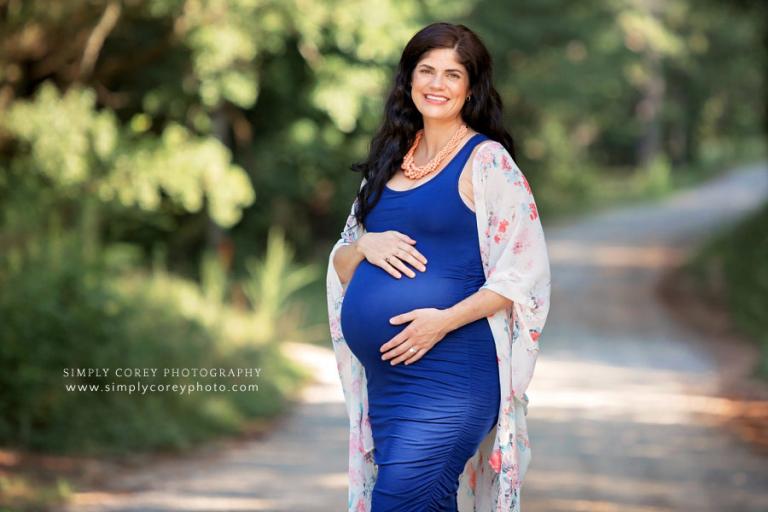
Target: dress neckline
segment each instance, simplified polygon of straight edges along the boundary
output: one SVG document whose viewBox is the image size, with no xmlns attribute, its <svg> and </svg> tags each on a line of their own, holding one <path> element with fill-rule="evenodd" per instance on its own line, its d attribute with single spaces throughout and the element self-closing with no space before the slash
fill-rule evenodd
<svg viewBox="0 0 768 512">
<path fill-rule="evenodd" d="M 482 135 L 479 131 L 469 138 L 443 168 L 428 180 L 414 187 L 403 190 L 396 190 L 391 188 L 385 183 L 385 189 L 392 193 L 399 194 L 403 194 L 411 192 L 421 188 L 434 181 L 447 170 L 464 151 L 475 138 Z"/>
</svg>

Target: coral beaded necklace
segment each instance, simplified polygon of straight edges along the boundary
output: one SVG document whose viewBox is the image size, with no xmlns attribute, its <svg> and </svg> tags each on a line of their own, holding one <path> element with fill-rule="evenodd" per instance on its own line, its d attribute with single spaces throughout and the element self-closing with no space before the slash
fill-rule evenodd
<svg viewBox="0 0 768 512">
<path fill-rule="evenodd" d="M 467 124 L 462 124 L 443 148 L 438 153 L 435 157 L 423 166 L 417 166 L 414 162 L 413 156 L 423 136 L 424 130 L 420 129 L 416 134 L 413 144 L 404 158 L 401 167 L 406 177 L 412 180 L 419 179 L 439 169 L 442 164 L 448 156 L 453 153 L 468 130 Z"/>
</svg>

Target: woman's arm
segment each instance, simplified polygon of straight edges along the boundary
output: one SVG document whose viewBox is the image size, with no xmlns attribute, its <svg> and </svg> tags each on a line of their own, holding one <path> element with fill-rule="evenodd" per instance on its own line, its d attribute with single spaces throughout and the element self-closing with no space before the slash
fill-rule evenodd
<svg viewBox="0 0 768 512">
<path fill-rule="evenodd" d="M 489 217 L 486 235 L 492 237 L 489 243 L 492 263 L 491 273 L 483 286 L 475 293 L 445 311 L 448 327 L 452 330 L 483 317 L 492 315 L 500 309 L 516 306 L 520 317 L 537 320 L 529 326 L 538 333 L 543 326 L 549 306 L 550 271 L 544 236 L 532 192 L 523 174 L 503 147 L 496 143 L 483 148 L 482 144 L 476 148 L 481 179 L 476 181 L 485 185 L 482 213 Z M 475 199 L 474 183 L 463 180 L 462 184 Z M 461 175 L 474 176 L 465 170 Z M 471 166 L 473 174 L 475 163 L 473 159 Z M 515 304 L 516 296 L 521 303 Z"/>
<path fill-rule="evenodd" d="M 446 327 L 446 331 L 449 332 L 481 318 L 487 317 L 499 310 L 511 306 L 512 301 L 497 293 L 487 289 L 481 289 L 453 306 L 444 310 L 447 318 Z"/>
<path fill-rule="evenodd" d="M 497 311 L 511 306 L 514 302 L 500 294 L 484 288 L 451 307 L 445 310 L 448 319 L 447 326 L 449 332 L 481 318 L 490 316 Z M 475 164 L 474 159 L 477 151 L 482 147 L 482 143 L 474 148 L 466 165 L 460 176 L 459 185 L 459 191 L 462 199 L 469 208 L 474 212 L 474 193 L 472 179 Z"/>
<path fill-rule="evenodd" d="M 336 271 L 344 288 L 350 280 L 356 269 L 365 257 L 358 247 L 358 239 L 350 244 L 340 247 L 334 255 L 333 264 Z"/>
<path fill-rule="evenodd" d="M 343 296 L 346 286 L 351 279 L 359 263 L 364 259 L 364 255 L 358 249 L 357 241 L 365 234 L 365 230 L 359 226 L 355 215 L 358 205 L 358 200 L 356 196 L 352 204 L 344 227 L 341 232 L 340 237 L 331 252 L 328 270 L 328 278 L 329 282 L 335 282 L 335 287 L 340 287 L 339 291 Z M 361 191 L 366 182 L 366 178 L 362 178 L 360 186 Z M 334 278 L 338 276 L 338 280 Z"/>
</svg>

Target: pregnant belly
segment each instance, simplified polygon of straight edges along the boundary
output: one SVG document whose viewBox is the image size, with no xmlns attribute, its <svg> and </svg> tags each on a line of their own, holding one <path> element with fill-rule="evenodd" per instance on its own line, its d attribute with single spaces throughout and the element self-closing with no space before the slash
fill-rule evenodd
<svg viewBox="0 0 768 512">
<path fill-rule="evenodd" d="M 419 308 L 434 308 L 443 309 L 451 307 L 473 293 L 482 285 L 482 281 L 472 280 L 462 273 L 441 272 L 439 268 L 429 267 L 426 272 L 417 271 L 414 279 L 404 275 L 399 280 L 378 267 L 364 260 L 358 267 L 348 286 L 342 305 L 341 318 L 342 332 L 350 349 L 366 367 L 373 363 L 379 363 L 381 355 L 379 348 L 406 327 L 408 322 L 396 325 L 389 322 L 391 317 Z"/>
</svg>

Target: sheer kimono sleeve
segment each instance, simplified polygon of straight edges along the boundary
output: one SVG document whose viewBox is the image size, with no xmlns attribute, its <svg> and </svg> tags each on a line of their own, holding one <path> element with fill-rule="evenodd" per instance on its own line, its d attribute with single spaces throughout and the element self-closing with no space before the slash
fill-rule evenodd
<svg viewBox="0 0 768 512">
<path fill-rule="evenodd" d="M 511 308 L 507 311 L 510 327 L 512 391 L 517 398 L 528 401 L 525 392 L 532 377 L 539 350 L 539 340 L 548 314 L 550 303 L 550 267 L 544 234 L 532 192 L 527 180 L 505 147 L 494 140 L 481 146 L 475 158 L 479 168 L 473 186 L 479 187 L 478 196 L 477 215 L 483 215 L 485 240 L 481 244 L 485 251 L 488 264 L 486 281 L 481 288 L 493 291 L 513 301 Z"/>
<path fill-rule="evenodd" d="M 358 202 L 355 198 L 340 237 L 334 245 L 329 256 L 326 282 L 328 313 L 333 348 L 335 353 L 349 418 L 351 423 L 358 428 L 362 413 L 360 378 L 362 371 L 360 364 L 351 352 L 343 336 L 340 320 L 341 310 L 345 289 L 335 268 L 333 261 L 337 251 L 343 246 L 351 244 L 364 234 L 364 229 L 358 225 L 354 214 Z M 364 185 L 366 179 L 363 179 L 360 188 Z"/>
<path fill-rule="evenodd" d="M 355 199 L 340 237 L 334 245 L 329 256 L 326 283 L 329 320 L 333 348 L 341 381 L 349 422 L 349 449 L 348 453 L 349 475 L 348 511 L 370 511 L 371 494 L 376 474 L 373 456 L 373 442 L 368 413 L 367 387 L 364 367 L 351 351 L 342 333 L 340 318 L 345 291 L 333 262 L 336 253 L 338 249 L 359 239 L 365 231 L 356 221 L 354 214 L 358 203 Z M 361 187 L 366 183 L 363 178 Z"/>
</svg>

